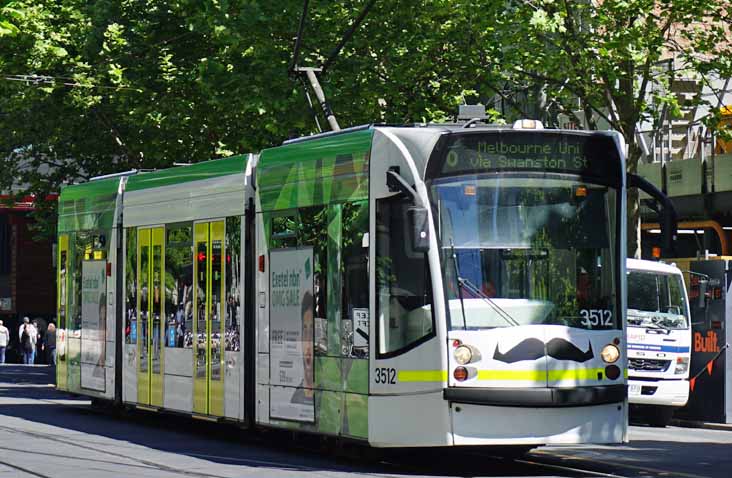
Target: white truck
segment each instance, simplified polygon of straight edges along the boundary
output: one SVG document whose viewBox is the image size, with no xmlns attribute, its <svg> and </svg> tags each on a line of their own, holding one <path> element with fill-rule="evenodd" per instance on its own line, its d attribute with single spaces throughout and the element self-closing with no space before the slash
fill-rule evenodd
<svg viewBox="0 0 732 478">
<path fill-rule="evenodd" d="M 627 259 L 627 311 L 628 389 L 632 420 L 640 419 L 652 425 L 665 427 L 671 419 L 675 408 L 685 406 L 689 396 L 689 367 L 691 347 L 691 325 L 689 305 L 682 272 L 673 265 L 652 261 Z"/>
</svg>

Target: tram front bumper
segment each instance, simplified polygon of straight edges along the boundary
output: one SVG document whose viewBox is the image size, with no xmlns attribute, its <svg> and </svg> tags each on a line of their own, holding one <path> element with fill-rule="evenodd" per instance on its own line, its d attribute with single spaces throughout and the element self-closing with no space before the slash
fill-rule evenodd
<svg viewBox="0 0 732 478">
<path fill-rule="evenodd" d="M 450 404 L 450 411 L 453 428 L 453 441 L 455 445 L 524 445 L 598 443 L 620 443 L 627 440 L 627 394 L 625 385 L 612 385 L 601 387 L 518 389 L 482 389 L 450 388 L 445 390 L 443 396 Z"/>
<path fill-rule="evenodd" d="M 444 390 L 443 395 L 446 400 L 453 402 L 481 405 L 532 407 L 560 407 L 597 405 L 622 402 L 627 398 L 626 385 L 622 384 L 615 385 L 563 388 L 551 388 L 547 387 L 535 388 L 480 388 L 452 387 Z"/>
</svg>

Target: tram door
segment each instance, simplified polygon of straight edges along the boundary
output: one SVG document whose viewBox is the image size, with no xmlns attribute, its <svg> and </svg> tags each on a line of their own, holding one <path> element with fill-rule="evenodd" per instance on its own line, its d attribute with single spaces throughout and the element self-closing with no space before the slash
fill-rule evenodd
<svg viewBox="0 0 732 478">
<path fill-rule="evenodd" d="M 195 223 L 194 228 L 194 270 L 195 282 L 193 298 L 195 314 L 193 323 L 194 349 L 194 394 L 193 409 L 194 413 L 224 416 L 224 357 L 222 349 L 224 345 L 224 320 L 225 304 L 222 299 L 225 295 L 225 233 L 225 220 L 218 221 Z"/>
<path fill-rule="evenodd" d="M 61 235 L 59 238 L 57 268 L 58 266 L 57 289 L 58 312 L 57 333 L 57 385 L 62 391 L 67 389 L 67 379 L 66 338 L 67 315 L 68 309 L 68 281 L 69 235 Z"/>
<path fill-rule="evenodd" d="M 137 328 L 138 380 L 137 384 L 139 404 L 163 407 L 163 371 L 164 321 L 160 319 L 163 313 L 164 293 L 162 272 L 164 268 L 164 227 L 138 228 L 137 273 L 137 309 L 139 313 Z"/>
</svg>

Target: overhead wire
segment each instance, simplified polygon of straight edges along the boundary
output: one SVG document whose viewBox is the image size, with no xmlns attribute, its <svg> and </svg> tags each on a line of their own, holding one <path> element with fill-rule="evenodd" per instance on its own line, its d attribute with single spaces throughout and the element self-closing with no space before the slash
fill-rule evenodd
<svg viewBox="0 0 732 478">
<path fill-rule="evenodd" d="M 96 89 L 127 90 L 139 92 L 143 91 L 138 88 L 128 87 L 80 83 L 72 78 L 68 77 L 45 75 L 0 74 L 0 79 L 8 81 L 22 82 L 34 86 L 47 85 L 77 87 Z"/>
<path fill-rule="evenodd" d="M 377 0 L 369 0 L 354 21 L 345 31 L 340 40 L 334 49 L 326 59 L 320 68 L 300 68 L 298 64 L 301 49 L 304 30 L 308 12 L 309 0 L 304 0 L 293 49 L 293 56 L 287 72 L 291 77 L 296 76 L 304 88 L 307 101 L 316 123 L 318 130 L 322 132 L 322 128 L 318 119 L 318 114 L 314 109 L 307 83 L 303 80 L 303 74 L 311 75 L 315 84 L 312 85 L 319 100 L 324 113 L 332 125 L 331 121 L 335 123 L 335 130 L 340 129 L 337 124 L 335 117 L 324 99 L 318 96 L 320 87 L 317 83 L 317 77 L 313 74 L 319 70 L 321 77 L 336 59 L 345 45 L 353 35 Z"/>
</svg>

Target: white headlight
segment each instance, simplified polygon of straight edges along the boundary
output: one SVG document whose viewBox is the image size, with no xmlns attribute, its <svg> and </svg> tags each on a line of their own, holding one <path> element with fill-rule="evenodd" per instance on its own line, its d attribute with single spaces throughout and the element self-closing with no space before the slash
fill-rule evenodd
<svg viewBox="0 0 732 478">
<path fill-rule="evenodd" d="M 620 356 L 620 352 L 617 346 L 612 344 L 608 344 L 601 350 L 601 356 L 603 360 L 607 363 L 613 363 L 617 361 Z"/>
<path fill-rule="evenodd" d="M 678 357 L 676 361 L 675 375 L 676 374 L 682 374 L 687 372 L 689 363 L 689 358 L 687 357 Z"/>
<path fill-rule="evenodd" d="M 454 354 L 456 361 L 461 365 L 469 364 L 473 357 L 472 351 L 470 347 L 465 345 L 460 345 L 454 350 Z"/>
</svg>

